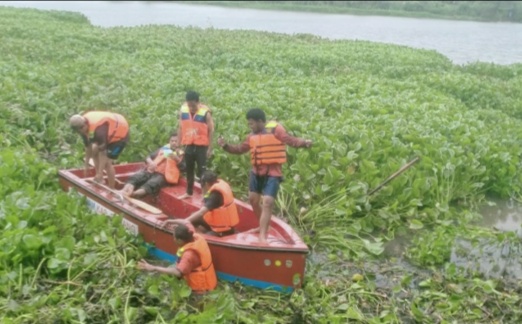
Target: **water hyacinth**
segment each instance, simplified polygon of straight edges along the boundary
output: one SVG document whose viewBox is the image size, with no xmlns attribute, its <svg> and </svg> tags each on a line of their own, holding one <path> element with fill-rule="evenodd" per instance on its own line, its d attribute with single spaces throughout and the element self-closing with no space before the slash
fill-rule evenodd
<svg viewBox="0 0 522 324">
<path fill-rule="evenodd" d="M 0 189 L 0 322 L 5 323 L 164 323 L 261 323 L 343 323 L 351 320 L 367 323 L 433 322 L 519 322 L 522 318 L 519 286 L 505 278 L 488 278 L 478 273 L 470 274 L 450 262 L 453 241 L 462 236 L 479 242 L 483 238 L 501 240 L 503 245 L 517 241 L 517 237 L 468 226 L 477 218 L 476 208 L 489 194 L 504 198 L 521 193 L 522 185 L 520 162 L 522 65 L 502 66 L 480 63 L 455 67 L 447 58 L 435 52 L 361 41 L 331 41 L 306 35 L 289 36 L 271 33 L 157 26 L 106 29 L 93 27 L 82 15 L 0 7 L 0 112 L 0 174 L 3 180 Z M 154 149 L 177 127 L 176 110 L 188 89 L 197 89 L 213 111 L 217 132 L 229 142 L 240 142 L 248 132 L 244 116 L 248 108 L 259 107 L 281 122 L 291 134 L 315 140 L 311 150 L 288 149 L 288 163 L 284 168 L 285 178 L 277 202 L 277 215 L 286 219 L 312 248 L 303 289 L 287 295 L 224 283 L 206 298 L 203 311 L 188 302 L 186 284 L 166 276 L 142 274 L 135 267 L 135 262 L 146 254 L 141 242 L 127 235 L 117 219 L 90 213 L 81 199 L 58 190 L 57 169 L 81 166 L 81 142 L 66 125 L 68 116 L 88 109 L 113 110 L 126 115 L 131 125 L 131 141 L 119 162 L 137 161 Z M 248 156 L 231 156 L 216 148 L 209 165 L 232 184 L 237 197 L 247 197 Z M 404 253 L 389 257 L 384 256 L 385 243 L 401 235 L 412 238 Z M 416 155 L 422 160 L 373 195 L 367 194 Z"/>
</svg>

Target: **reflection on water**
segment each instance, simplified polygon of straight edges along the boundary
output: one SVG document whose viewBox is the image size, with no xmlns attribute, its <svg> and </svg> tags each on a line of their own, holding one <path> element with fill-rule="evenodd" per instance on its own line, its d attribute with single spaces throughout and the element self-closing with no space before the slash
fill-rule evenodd
<svg viewBox="0 0 522 324">
<path fill-rule="evenodd" d="M 501 278 L 518 280 L 522 279 L 522 242 L 504 241 L 483 238 L 471 241 L 465 238 L 459 238 L 455 241 L 452 251 L 450 261 L 456 265 L 472 272 L 478 272 L 489 278 Z M 494 199 L 480 209 L 480 213 L 483 218 L 478 223 L 478 225 L 502 231 L 511 231 L 516 232 L 522 238 L 522 204 L 512 199 L 508 200 L 498 200 Z"/>
<path fill-rule="evenodd" d="M 478 224 L 479 225 L 503 231 L 513 231 L 517 232 L 519 236 L 522 236 L 522 204 L 512 199 L 506 200 L 500 200 L 492 199 L 490 204 L 487 204 L 481 208 L 480 213 L 483 218 Z"/>
<path fill-rule="evenodd" d="M 452 250 L 450 261 L 456 265 L 472 272 L 478 272 L 489 278 L 503 279 L 513 279 L 518 280 L 522 279 L 522 244 L 519 242 L 497 242 L 491 239 L 481 239 L 475 242 L 471 242 L 465 239 L 457 239 Z"/>
</svg>

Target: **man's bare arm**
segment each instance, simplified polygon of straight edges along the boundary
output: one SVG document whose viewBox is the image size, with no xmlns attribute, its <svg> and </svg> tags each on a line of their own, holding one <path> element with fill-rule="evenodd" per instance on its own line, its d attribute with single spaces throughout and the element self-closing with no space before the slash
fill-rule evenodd
<svg viewBox="0 0 522 324">
<path fill-rule="evenodd" d="M 154 271 L 166 274 L 168 274 L 176 276 L 177 278 L 181 278 L 183 276 L 181 272 L 175 267 L 164 267 L 152 265 L 148 263 L 144 260 L 140 260 L 137 265 L 139 269 L 145 270 L 148 271 Z"/>
</svg>

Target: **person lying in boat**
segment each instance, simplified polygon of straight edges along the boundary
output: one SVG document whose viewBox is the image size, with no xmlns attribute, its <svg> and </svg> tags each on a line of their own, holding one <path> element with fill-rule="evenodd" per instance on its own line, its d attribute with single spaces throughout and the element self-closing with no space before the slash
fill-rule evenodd
<svg viewBox="0 0 522 324">
<path fill-rule="evenodd" d="M 239 223 L 239 218 L 237 208 L 230 185 L 216 175 L 213 171 L 207 170 L 202 175 L 200 181 L 204 195 L 204 205 L 185 219 L 189 221 L 201 232 L 206 234 L 220 237 L 235 233 L 234 227 Z M 178 220 L 166 220 L 163 226 L 170 224 L 175 224 Z"/>
<path fill-rule="evenodd" d="M 78 114 L 71 116 L 69 123 L 72 129 L 82 137 L 85 147 L 85 172 L 89 167 L 89 159 L 93 159 L 96 172 L 94 180 L 99 183 L 103 182 L 103 172 L 107 172 L 108 184 L 110 188 L 115 188 L 115 171 L 111 160 L 116 160 L 122 152 L 129 140 L 129 126 L 127 120 L 121 115 L 116 113 L 101 111 L 91 111 L 82 115 Z"/>
<path fill-rule="evenodd" d="M 137 198 L 145 196 L 146 194 L 153 195 L 157 194 L 161 188 L 171 184 L 177 184 L 180 176 L 180 164 L 182 163 L 184 152 L 178 146 L 177 134 L 172 134 L 170 138 L 169 143 L 165 145 L 149 155 L 146 159 L 147 166 L 145 170 L 140 171 L 133 175 L 129 178 L 121 191 L 123 195 Z"/>
<path fill-rule="evenodd" d="M 137 265 L 138 269 L 149 271 L 156 271 L 161 273 L 173 275 L 180 279 L 184 278 L 192 290 L 194 294 L 200 295 L 215 289 L 217 285 L 217 279 L 210 250 L 205 238 L 196 233 L 191 223 L 185 220 L 177 220 L 173 235 L 176 245 L 180 247 L 177 252 L 178 258 L 176 265 L 169 267 L 164 267 L 152 265 L 148 263 L 144 260 L 140 260 Z"/>
</svg>

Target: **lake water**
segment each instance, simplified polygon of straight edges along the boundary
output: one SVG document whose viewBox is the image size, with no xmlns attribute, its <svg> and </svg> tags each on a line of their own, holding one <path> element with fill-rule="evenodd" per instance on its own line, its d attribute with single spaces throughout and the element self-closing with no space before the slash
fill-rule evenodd
<svg viewBox="0 0 522 324">
<path fill-rule="evenodd" d="M 410 46 L 411 47 L 436 50 L 449 58 L 456 64 L 462 64 L 479 61 L 503 64 L 522 63 L 522 24 L 506 23 L 492 23 L 376 16 L 357 16 L 341 14 L 327 14 L 230 8 L 202 5 L 191 5 L 168 2 L 118 1 L 62 1 L 1 1 L 1 6 L 27 7 L 49 10 L 75 11 L 84 14 L 94 25 L 104 27 L 149 25 L 150 24 L 166 24 L 184 27 L 191 26 L 204 28 L 231 29 L 243 29 L 291 34 L 306 33 L 332 39 L 364 40 Z"/>
<path fill-rule="evenodd" d="M 517 233 L 522 238 L 522 204 L 513 199 L 505 200 L 491 199 L 489 204 L 484 205 L 480 210 L 480 213 L 484 218 L 478 222 L 478 225 L 496 229 L 500 231 L 512 231 Z"/>
<path fill-rule="evenodd" d="M 453 242 L 450 261 L 460 267 L 472 272 L 478 272 L 490 278 L 501 278 L 518 281 L 522 279 L 522 241 L 512 241 L 508 240 L 500 241 L 496 239 L 487 239 L 471 240 L 466 237 L 462 237 Z M 519 237 L 522 237 L 522 204 L 513 199 L 506 200 L 490 199 L 491 204 L 486 204 L 480 210 L 480 214 L 484 217 L 476 224 L 478 225 L 506 232 L 516 232 Z"/>
</svg>

